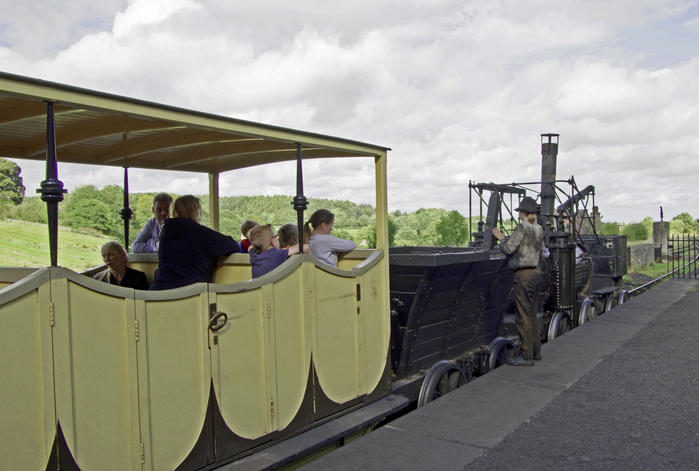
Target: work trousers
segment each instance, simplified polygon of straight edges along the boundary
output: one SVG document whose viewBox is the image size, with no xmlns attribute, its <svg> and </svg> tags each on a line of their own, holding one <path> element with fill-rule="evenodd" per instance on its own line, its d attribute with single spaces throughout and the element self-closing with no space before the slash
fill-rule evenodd
<svg viewBox="0 0 699 471">
<path fill-rule="evenodd" d="M 539 355 L 541 350 L 541 341 L 537 316 L 538 306 L 538 289 L 542 278 L 541 271 L 537 268 L 526 268 L 515 271 L 514 275 L 515 295 L 517 308 L 516 317 L 516 325 L 519 335 L 521 343 L 521 352 L 522 358 L 530 360 L 536 355 Z"/>
</svg>

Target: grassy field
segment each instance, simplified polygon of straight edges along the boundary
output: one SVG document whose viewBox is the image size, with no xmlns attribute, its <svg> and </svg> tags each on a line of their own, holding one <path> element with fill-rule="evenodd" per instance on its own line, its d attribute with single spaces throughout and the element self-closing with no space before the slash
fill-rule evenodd
<svg viewBox="0 0 699 471">
<path fill-rule="evenodd" d="M 25 267 L 45 267 L 50 265 L 50 257 L 47 225 L 8 220 L 0 220 L 0 266 Z M 110 239 L 106 237 L 74 233 L 69 229 L 59 228 L 58 235 L 58 265 L 79 271 L 102 264 L 100 249 L 102 245 Z"/>
</svg>

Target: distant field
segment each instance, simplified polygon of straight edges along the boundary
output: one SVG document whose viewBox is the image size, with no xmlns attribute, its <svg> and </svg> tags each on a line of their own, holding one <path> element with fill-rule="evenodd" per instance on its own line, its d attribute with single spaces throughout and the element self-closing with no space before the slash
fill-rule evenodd
<svg viewBox="0 0 699 471">
<path fill-rule="evenodd" d="M 25 267 L 45 267 L 50 265 L 50 257 L 47 225 L 41 224 L 7 220 L 0 220 L 0 266 Z M 100 247 L 110 239 L 106 237 L 74 233 L 69 229 L 58 228 L 58 265 L 79 271 L 102 264 Z"/>
</svg>

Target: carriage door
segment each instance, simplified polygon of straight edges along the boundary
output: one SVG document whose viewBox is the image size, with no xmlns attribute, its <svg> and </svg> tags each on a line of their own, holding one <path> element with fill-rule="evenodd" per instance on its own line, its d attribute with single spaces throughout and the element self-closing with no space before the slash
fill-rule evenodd
<svg viewBox="0 0 699 471">
<path fill-rule="evenodd" d="M 260 289 L 232 293 L 229 288 L 236 285 L 211 285 L 209 287 L 209 325 L 208 332 L 211 357 L 213 393 L 213 424 L 216 462 L 236 455 L 265 442 L 273 428 L 272 419 L 273 401 L 269 379 L 270 374 L 267 347 L 267 316 Z"/>
</svg>

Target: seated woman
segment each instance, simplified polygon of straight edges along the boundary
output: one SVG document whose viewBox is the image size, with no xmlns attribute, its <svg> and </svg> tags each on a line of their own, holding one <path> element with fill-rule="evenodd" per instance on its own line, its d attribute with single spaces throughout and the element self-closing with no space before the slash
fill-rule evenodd
<svg viewBox="0 0 699 471">
<path fill-rule="evenodd" d="M 280 247 L 290 248 L 291 246 L 298 245 L 298 228 L 296 224 L 288 223 L 281 226 L 278 231 L 278 238 Z M 304 242 L 308 242 L 307 240 Z"/>
<path fill-rule="evenodd" d="M 334 220 L 334 214 L 328 210 L 324 209 L 319 209 L 312 214 L 309 220 L 304 225 L 304 241 L 308 241 L 310 248 L 310 253 L 318 260 L 326 264 L 337 268 L 338 260 L 337 252 L 348 252 L 357 248 L 356 244 L 350 240 L 342 239 L 329 235 L 333 228 Z"/>
<path fill-rule="evenodd" d="M 179 198 L 173 204 L 172 217 L 165 221 L 161 232 L 158 251 L 159 263 L 150 290 L 161 290 L 177 288 L 200 282 L 211 282 L 219 257 L 226 256 L 239 251 L 239 245 L 232 237 L 224 235 L 209 228 L 201 225 L 202 215 L 201 201 L 192 195 L 187 195 Z"/>
<path fill-rule="evenodd" d="M 101 250 L 103 259 L 108 268 L 103 271 L 98 273 L 92 277 L 99 281 L 123 287 L 141 290 L 148 290 L 149 286 L 145 273 L 128 267 L 128 257 L 122 245 L 119 242 L 113 241 L 103 245 Z"/>
</svg>

